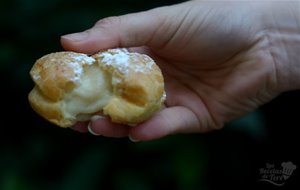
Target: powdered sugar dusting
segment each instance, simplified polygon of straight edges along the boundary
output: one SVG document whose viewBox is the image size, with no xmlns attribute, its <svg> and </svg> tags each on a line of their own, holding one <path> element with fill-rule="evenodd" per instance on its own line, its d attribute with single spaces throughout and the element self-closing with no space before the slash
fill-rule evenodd
<svg viewBox="0 0 300 190">
<path fill-rule="evenodd" d="M 101 54 L 102 58 L 102 62 L 107 65 L 111 65 L 113 67 L 117 69 L 121 72 L 125 74 L 129 73 L 128 72 L 129 64 L 129 57 L 126 51 L 124 51 L 117 49 L 113 49 L 115 50 L 110 50 L 106 52 L 102 52 Z"/>
<path fill-rule="evenodd" d="M 134 65 L 134 70 L 137 72 L 148 72 L 153 68 L 151 67 L 155 64 L 153 59 L 146 55 L 143 55 L 143 58 L 144 64 L 138 64 L 138 61 L 137 64 Z"/>
<path fill-rule="evenodd" d="M 74 76 L 73 81 L 79 81 L 80 79 L 80 77 L 83 71 L 82 65 L 77 62 L 69 62 L 69 64 L 72 68 L 74 72 Z"/>
<path fill-rule="evenodd" d="M 83 64 L 87 64 L 90 65 L 94 63 L 95 61 L 96 60 L 92 57 L 91 57 L 84 55 L 76 55 L 74 58 L 75 60 L 83 63 Z"/>
<path fill-rule="evenodd" d="M 166 93 L 167 92 L 164 92 L 161 98 L 161 102 L 164 102 L 165 101 L 167 96 Z"/>
<path fill-rule="evenodd" d="M 74 74 L 74 78 L 72 80 L 77 82 L 80 81 L 81 74 L 83 73 L 83 68 L 82 66 L 86 64 L 89 65 L 93 64 L 95 61 L 96 60 L 92 57 L 89 57 L 89 56 L 82 54 L 78 54 L 80 55 L 76 55 L 73 57 L 74 61 L 75 62 L 68 62 L 69 66 L 71 66 L 73 70 Z"/>
<path fill-rule="evenodd" d="M 135 72 L 147 72 L 151 70 L 154 63 L 154 61 L 149 57 L 148 56 L 135 53 L 131 53 L 129 52 L 125 49 L 111 49 L 107 51 L 100 53 L 100 57 L 102 57 L 102 61 L 105 65 L 109 65 L 113 67 L 123 74 L 128 74 L 129 70 L 129 69 L 134 71 Z"/>
<path fill-rule="evenodd" d="M 39 72 L 34 72 L 36 73 L 31 72 L 32 79 L 35 81 L 38 81 L 41 77 Z"/>
</svg>

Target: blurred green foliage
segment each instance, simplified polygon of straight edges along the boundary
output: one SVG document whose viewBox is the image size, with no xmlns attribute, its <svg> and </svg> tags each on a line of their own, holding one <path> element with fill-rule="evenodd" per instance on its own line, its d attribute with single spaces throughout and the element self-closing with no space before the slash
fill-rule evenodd
<svg viewBox="0 0 300 190">
<path fill-rule="evenodd" d="M 35 60 L 46 53 L 62 50 L 59 41 L 60 35 L 84 30 L 90 27 L 99 19 L 109 16 L 117 15 L 149 9 L 154 7 L 181 2 L 174 0 L 153 0 L 149 1 L 133 0 L 28 0 L 1 0 L 0 5 L 0 21 L 1 25 L 0 36 L 0 77 L 4 84 L 1 89 L 1 98 L 10 104 L 1 109 L 5 112 L 2 116 L 3 122 L 1 126 L 0 139 L 0 190 L 57 190 L 108 189 L 131 190 L 170 189 L 190 190 L 197 189 L 217 189 L 221 187 L 241 187 L 245 189 L 253 184 L 257 179 L 258 163 L 267 161 L 256 156 L 262 153 L 260 148 L 269 138 L 264 114 L 258 110 L 240 119 L 228 124 L 223 130 L 205 134 L 189 134 L 175 135 L 148 142 L 133 143 L 127 139 L 114 139 L 83 134 L 67 129 L 62 129 L 52 125 L 42 119 L 33 112 L 27 101 L 27 95 L 33 86 L 28 73 Z"/>
</svg>

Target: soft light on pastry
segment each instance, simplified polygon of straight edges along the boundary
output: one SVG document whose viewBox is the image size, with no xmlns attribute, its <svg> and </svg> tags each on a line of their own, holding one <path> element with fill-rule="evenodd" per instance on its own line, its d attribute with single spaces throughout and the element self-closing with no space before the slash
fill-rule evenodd
<svg viewBox="0 0 300 190">
<path fill-rule="evenodd" d="M 47 120 L 61 127 L 69 127 L 80 121 L 86 121 L 96 114 L 104 115 L 110 117 L 112 122 L 130 125 L 135 125 L 148 119 L 157 111 L 161 108 L 165 100 L 164 80 L 161 71 L 154 61 L 149 56 L 137 53 L 129 52 L 125 49 L 112 49 L 89 56 L 85 54 L 67 51 L 51 53 L 42 57 L 36 61 L 30 71 L 31 77 L 35 84 L 28 97 L 31 107 L 41 116 Z"/>
</svg>

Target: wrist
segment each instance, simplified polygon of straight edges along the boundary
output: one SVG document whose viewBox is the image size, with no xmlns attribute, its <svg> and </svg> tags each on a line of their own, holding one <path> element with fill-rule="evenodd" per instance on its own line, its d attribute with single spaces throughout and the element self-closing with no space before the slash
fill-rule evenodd
<svg viewBox="0 0 300 190">
<path fill-rule="evenodd" d="M 267 7 L 265 14 L 268 14 L 263 18 L 264 26 L 263 30 L 266 35 L 268 43 L 269 52 L 273 60 L 276 74 L 278 91 L 281 92 L 292 90 L 300 89 L 300 19 L 298 7 L 300 6 L 300 1 L 294 1 L 290 2 L 283 2 L 271 3 Z"/>
<path fill-rule="evenodd" d="M 278 75 L 279 75 L 280 83 L 279 90 L 284 91 L 295 90 L 300 89 L 300 30 L 297 31 L 283 31 L 279 34 L 278 39 L 274 39 L 274 44 L 275 44 L 277 40 L 278 48 L 273 47 L 275 48 L 272 52 L 274 60 Z"/>
</svg>

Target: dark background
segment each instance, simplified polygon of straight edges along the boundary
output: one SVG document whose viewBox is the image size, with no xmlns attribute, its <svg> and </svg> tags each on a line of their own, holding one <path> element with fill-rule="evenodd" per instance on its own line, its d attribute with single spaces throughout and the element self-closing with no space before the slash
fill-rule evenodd
<svg viewBox="0 0 300 190">
<path fill-rule="evenodd" d="M 175 0 L 153 0 L 149 1 L 133 0 L 17 0 L 0 0 L 0 61 L 1 101 L 0 162 L 0 190 L 62 190 L 103 189 L 130 190 L 171 189 L 185 190 L 202 189 L 206 190 L 223 189 L 299 189 L 299 180 L 300 162 L 296 155 L 299 153 L 299 132 L 300 123 L 299 119 L 300 95 L 299 91 L 288 92 L 281 95 L 243 118 L 227 124 L 223 130 L 205 134 L 193 134 L 175 135 L 152 141 L 134 143 L 125 138 L 117 139 L 81 134 L 70 129 L 62 129 L 48 123 L 33 112 L 28 103 L 27 96 L 33 85 L 28 73 L 35 60 L 45 54 L 62 50 L 59 41 L 61 35 L 84 30 L 90 27 L 100 18 L 144 10 L 159 6 L 172 4 L 180 2 Z M 291 161 L 298 167 L 284 185 L 279 187 L 266 182 L 259 182 L 261 176 L 258 169 L 266 167 L 266 163 L 274 164 L 279 170 L 281 162 Z"/>
</svg>

